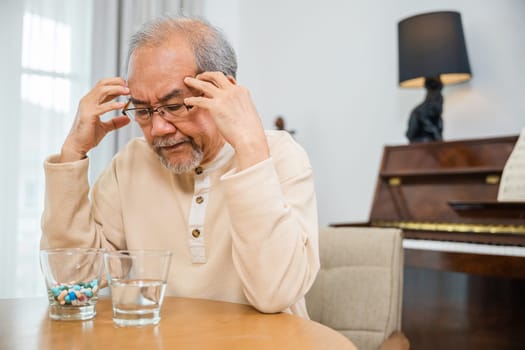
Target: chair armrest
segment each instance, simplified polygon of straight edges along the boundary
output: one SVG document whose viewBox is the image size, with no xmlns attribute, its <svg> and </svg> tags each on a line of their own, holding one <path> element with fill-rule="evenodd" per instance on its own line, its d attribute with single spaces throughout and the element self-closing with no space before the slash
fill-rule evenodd
<svg viewBox="0 0 525 350">
<path fill-rule="evenodd" d="M 408 339 L 402 332 L 398 331 L 394 331 L 383 343 L 380 348 L 380 350 L 408 350 L 410 347 L 410 343 Z"/>
</svg>

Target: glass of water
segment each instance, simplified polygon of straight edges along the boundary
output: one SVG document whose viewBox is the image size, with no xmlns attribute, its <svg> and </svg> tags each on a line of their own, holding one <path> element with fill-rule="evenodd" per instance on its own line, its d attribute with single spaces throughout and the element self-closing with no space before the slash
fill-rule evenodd
<svg viewBox="0 0 525 350">
<path fill-rule="evenodd" d="M 152 250 L 127 250 L 121 251 L 107 252 L 103 255 L 111 294 L 113 313 L 113 322 L 119 326 L 138 326 L 155 325 L 160 322 L 160 313 L 165 291 L 172 253 L 168 251 Z"/>
</svg>

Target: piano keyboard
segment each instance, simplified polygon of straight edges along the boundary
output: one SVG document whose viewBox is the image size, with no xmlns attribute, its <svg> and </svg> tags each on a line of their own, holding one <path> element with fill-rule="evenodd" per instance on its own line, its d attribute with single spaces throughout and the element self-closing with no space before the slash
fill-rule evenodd
<svg viewBox="0 0 525 350">
<path fill-rule="evenodd" d="M 408 249 L 426 250 L 448 252 L 465 253 L 478 254 L 499 255 L 508 256 L 525 257 L 525 247 L 496 245 L 486 244 L 470 243 L 443 241 L 417 239 L 405 239 L 403 241 L 403 248 Z"/>
</svg>

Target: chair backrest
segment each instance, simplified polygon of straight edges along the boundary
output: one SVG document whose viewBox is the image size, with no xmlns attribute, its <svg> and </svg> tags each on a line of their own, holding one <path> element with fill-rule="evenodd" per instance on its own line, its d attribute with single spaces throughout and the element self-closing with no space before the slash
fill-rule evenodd
<svg viewBox="0 0 525 350">
<path fill-rule="evenodd" d="M 360 350 L 379 349 L 384 340 L 394 331 L 400 330 L 401 322 L 403 263 L 402 232 L 397 229 L 351 227 L 321 228 L 319 240 L 321 269 L 313 286 L 306 296 L 306 302 L 311 319 L 337 330 L 349 338 Z"/>
</svg>

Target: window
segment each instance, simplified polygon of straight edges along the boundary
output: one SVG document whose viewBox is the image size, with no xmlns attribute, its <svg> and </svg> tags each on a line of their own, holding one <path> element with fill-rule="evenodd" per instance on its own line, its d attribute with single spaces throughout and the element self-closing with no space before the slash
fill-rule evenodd
<svg viewBox="0 0 525 350">
<path fill-rule="evenodd" d="M 18 0 L 8 0 L 13 3 L 8 8 L 9 24 L 13 28 L 6 28 L 10 33 L 4 46 L 11 48 L 11 60 L 4 59 L 0 62 L 8 65 L 11 89 L 7 93 L 7 102 L 1 102 L 7 115 L 3 143 L 6 171 L 0 178 L 2 200 L 0 210 L 4 212 L 0 228 L 0 279 L 10 282 L 0 284 L 0 297 L 15 297 L 45 295 L 43 279 L 39 269 L 38 252 L 41 233 L 40 222 L 44 200 L 44 183 L 43 162 L 46 157 L 60 151 L 61 145 L 71 126 L 79 99 L 89 90 L 91 67 L 91 12 L 92 5 L 90 1 L 46 0 L 27 0 L 20 5 L 13 5 Z"/>
</svg>

